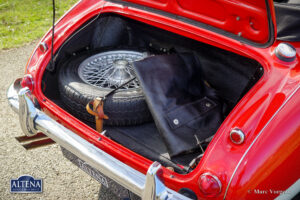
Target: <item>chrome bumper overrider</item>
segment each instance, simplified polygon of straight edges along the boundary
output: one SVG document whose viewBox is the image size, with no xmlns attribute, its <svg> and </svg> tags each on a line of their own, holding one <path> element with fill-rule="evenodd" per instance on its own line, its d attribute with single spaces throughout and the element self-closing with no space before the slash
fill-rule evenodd
<svg viewBox="0 0 300 200">
<path fill-rule="evenodd" d="M 190 199 L 166 187 L 161 180 L 160 176 L 162 171 L 162 167 L 159 163 L 155 162 L 150 166 L 146 175 L 145 175 L 123 163 L 115 158 L 111 156 L 55 121 L 40 110 L 38 105 L 33 103 L 29 89 L 20 87 L 20 79 L 17 79 L 9 88 L 7 92 L 7 97 L 10 105 L 15 112 L 19 113 L 19 117 L 22 129 L 27 136 L 33 136 L 38 132 L 42 132 L 57 143 L 77 156 L 93 167 L 101 172 L 105 175 L 136 194 L 142 197 L 143 200 L 166 199 Z"/>
</svg>

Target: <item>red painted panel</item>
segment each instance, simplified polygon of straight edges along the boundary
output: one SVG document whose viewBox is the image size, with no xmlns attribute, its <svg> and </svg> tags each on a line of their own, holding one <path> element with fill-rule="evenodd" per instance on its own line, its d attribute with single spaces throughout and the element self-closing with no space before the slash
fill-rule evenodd
<svg viewBox="0 0 300 200">
<path fill-rule="evenodd" d="M 228 198 L 233 199 L 273 199 L 282 193 L 300 178 L 300 114 L 300 89 L 299 89 L 276 116 L 273 119 L 264 130 L 245 157 L 242 161 L 233 179 L 228 192 Z"/>
<path fill-rule="evenodd" d="M 252 0 L 254 1 L 246 0 L 149 0 L 123 0 L 161 10 L 177 15 L 192 19 L 226 31 L 247 39 L 257 43 L 266 43 L 268 40 L 270 35 L 269 24 L 269 20 L 272 21 L 272 19 L 268 19 L 267 8 L 266 4 L 264 0 Z M 268 0 L 272 6 L 270 9 L 272 15 L 273 13 L 273 2 Z"/>
<path fill-rule="evenodd" d="M 271 44 L 273 45 L 263 49 L 244 44 L 220 34 L 163 16 L 139 9 L 119 6 L 111 3 L 106 3 L 102 10 L 103 1 L 95 0 L 83 0 L 73 10 L 60 20 L 56 27 L 56 35 L 54 45 L 54 53 L 66 39 L 88 20 L 96 16 L 101 9 L 103 13 L 114 13 L 119 14 L 196 40 L 255 59 L 260 62 L 264 69 L 264 75 L 258 83 L 248 92 L 234 109 L 228 116 L 217 132 L 213 140 L 210 144 L 201 162 L 194 171 L 186 175 L 181 175 L 171 171 L 164 169 L 163 177 L 167 186 L 177 191 L 183 187 L 190 188 L 197 194 L 198 198 L 205 198 L 201 193 L 197 184 L 198 177 L 204 172 L 211 172 L 219 177 L 223 186 L 221 194 L 214 199 L 222 199 L 227 185 L 238 162 L 246 150 L 260 131 L 286 99 L 300 83 L 300 65 L 298 61 L 300 58 L 300 43 L 292 43 L 296 48 L 298 53 L 297 58 L 294 62 L 286 63 L 279 60 L 274 56 L 274 49 L 278 43 Z M 94 130 L 78 120 L 62 109 L 45 97 L 41 90 L 41 84 L 43 73 L 50 59 L 50 51 L 44 52 L 37 50 L 33 58 L 32 63 L 29 62 L 27 73 L 31 73 L 36 82 L 36 87 L 33 93 L 37 98 L 45 112 L 49 113 L 56 120 L 72 130 L 85 139 L 121 161 L 138 170 L 144 174 L 152 161 L 149 160 L 137 154 L 101 135 Z M 229 139 L 228 134 L 233 127 L 239 127 L 244 131 L 246 138 L 245 142 L 240 146 L 232 144 Z M 51 33 L 50 32 L 41 40 L 49 46 L 51 45 Z M 97 139 L 101 137 L 101 142 Z"/>
<path fill-rule="evenodd" d="M 200 4 L 198 0 L 188 0 L 190 1 L 182 0 L 177 0 L 177 2 L 179 6 L 179 8 L 183 10 L 183 11 L 187 11 L 196 16 L 200 17 L 200 15 L 203 15 L 219 21 L 223 23 L 226 19 L 226 11 L 225 7 L 221 4 L 214 0 L 207 0 L 205 1 L 205 5 L 204 7 L 202 1 Z M 207 9 L 207 7 L 211 8 L 215 8 L 213 9 Z M 215 11 L 217 10 L 218 12 Z"/>
</svg>

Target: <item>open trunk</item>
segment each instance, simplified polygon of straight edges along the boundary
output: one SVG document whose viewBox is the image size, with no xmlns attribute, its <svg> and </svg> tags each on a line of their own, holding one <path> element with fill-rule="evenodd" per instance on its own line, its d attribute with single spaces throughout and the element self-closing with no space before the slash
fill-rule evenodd
<svg viewBox="0 0 300 200">
<path fill-rule="evenodd" d="M 213 89 L 217 94 L 222 105 L 221 110 L 221 120 L 224 120 L 238 102 L 259 79 L 263 73 L 263 69 L 260 64 L 256 61 L 216 47 L 187 38 L 137 21 L 113 14 L 103 14 L 82 30 L 69 39 L 61 48 L 55 58 L 55 69 L 49 64 L 44 74 L 43 79 L 44 94 L 55 103 L 68 111 L 68 106 L 62 101 L 62 97 L 59 92 L 58 75 L 61 67 L 71 60 L 78 65 L 86 58 L 90 57 L 100 52 L 124 49 L 131 49 L 146 52 L 153 57 L 160 55 L 170 55 L 186 53 L 194 55 L 200 63 L 196 66 L 200 69 L 201 74 L 196 74 L 207 87 Z M 205 141 L 192 151 L 183 153 L 176 155 L 170 155 L 164 138 L 163 138 L 157 125 L 157 117 L 154 121 L 150 120 L 142 124 L 127 126 L 104 126 L 106 136 L 137 153 L 153 161 L 158 161 L 167 167 L 172 167 L 177 173 L 187 173 L 193 169 L 203 154 L 212 137 L 207 137 Z M 87 121 L 80 117 L 78 118 L 95 129 L 95 124 Z M 221 123 L 212 131 L 216 132 Z"/>
</svg>

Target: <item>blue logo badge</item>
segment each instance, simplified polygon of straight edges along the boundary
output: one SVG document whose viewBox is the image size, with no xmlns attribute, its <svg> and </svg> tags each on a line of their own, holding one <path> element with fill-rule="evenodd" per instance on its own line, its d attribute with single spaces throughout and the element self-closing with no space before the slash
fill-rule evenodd
<svg viewBox="0 0 300 200">
<path fill-rule="evenodd" d="M 13 193 L 41 193 L 42 191 L 42 179 L 33 179 L 35 178 L 29 175 L 24 175 L 22 176 L 21 176 L 17 179 L 12 179 L 10 182 L 10 192 Z"/>
</svg>

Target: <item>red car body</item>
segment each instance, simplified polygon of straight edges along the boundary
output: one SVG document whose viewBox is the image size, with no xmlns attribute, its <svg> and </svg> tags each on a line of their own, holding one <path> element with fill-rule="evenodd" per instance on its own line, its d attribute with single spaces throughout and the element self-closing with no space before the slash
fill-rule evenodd
<svg viewBox="0 0 300 200">
<path fill-rule="evenodd" d="M 182 188 L 189 188 L 197 195 L 198 199 L 272 199 L 289 192 L 289 188 L 296 185 L 299 193 L 300 167 L 300 67 L 300 42 L 291 43 L 295 48 L 297 53 L 295 61 L 287 62 L 278 59 L 274 52 L 280 41 L 276 41 L 276 28 L 275 15 L 272 0 L 267 1 L 270 14 L 266 12 L 266 5 L 264 1 L 236 1 L 232 0 L 206 1 L 204 10 L 202 3 L 195 1 L 174 1 L 162 0 L 154 1 L 134 0 L 128 1 L 202 22 L 237 35 L 242 32 L 243 39 L 241 40 L 178 20 L 156 13 L 126 4 L 121 4 L 96 0 L 83 0 L 78 3 L 57 22 L 55 30 L 54 52 L 56 52 L 68 37 L 88 20 L 96 16 L 102 8 L 102 13 L 114 13 L 164 29 L 253 59 L 259 62 L 263 67 L 264 75 L 244 97 L 238 103 L 225 120 L 217 132 L 196 169 L 187 175 L 178 174 L 163 167 L 163 176 L 164 184 L 177 192 Z M 44 112 L 63 125 L 102 150 L 129 166 L 145 174 L 153 162 L 126 148 L 97 132 L 62 109 L 44 95 L 41 88 L 43 73 L 51 58 L 51 51 L 42 52 L 38 46 L 34 51 L 26 67 L 25 74 L 31 74 L 35 84 L 32 93 L 36 98 Z M 218 177 L 222 185 L 221 192 L 215 197 L 209 197 L 202 193 L 199 187 L 199 179 L 200 175 L 208 172 Z M 239 145 L 232 143 L 229 137 L 230 130 L 237 127 L 245 133 L 245 141 Z M 40 41 L 51 47 L 51 30 Z M 250 29 L 245 19 L 252 16 L 255 28 Z M 273 28 L 269 28 L 269 21 Z"/>
</svg>

